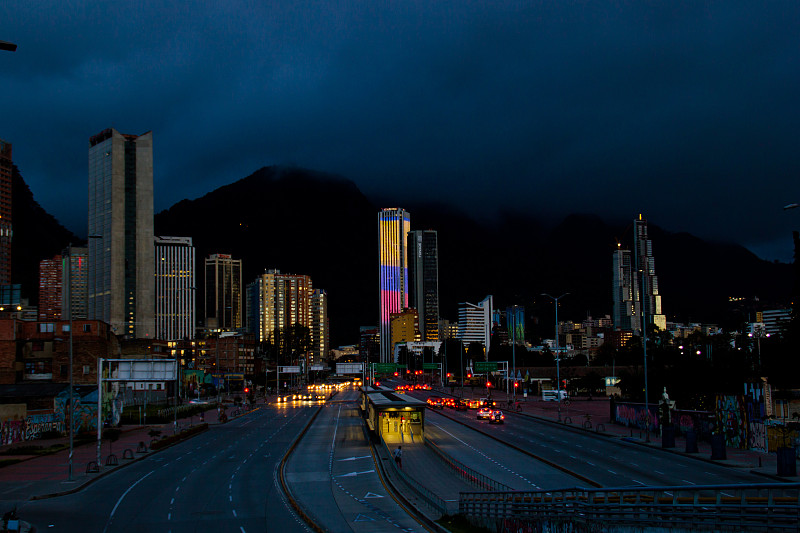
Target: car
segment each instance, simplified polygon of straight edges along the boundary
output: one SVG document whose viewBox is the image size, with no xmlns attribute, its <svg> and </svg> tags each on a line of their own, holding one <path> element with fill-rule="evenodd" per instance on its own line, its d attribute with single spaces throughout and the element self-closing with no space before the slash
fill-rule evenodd
<svg viewBox="0 0 800 533">
<path fill-rule="evenodd" d="M 504 422 L 504 416 L 502 411 L 498 410 L 493 410 L 489 418 L 490 424 L 503 424 Z"/>
<path fill-rule="evenodd" d="M 483 407 L 478 410 L 477 415 L 477 419 L 489 419 L 491 418 L 493 414 L 493 410 L 486 407 Z"/>
<path fill-rule="evenodd" d="M 454 403 L 453 408 L 458 411 L 465 411 L 469 409 L 469 405 L 468 405 L 467 401 L 466 401 L 462 399 L 458 399 L 460 400 L 455 400 Z"/>
<path fill-rule="evenodd" d="M 443 409 L 444 405 L 444 403 L 443 399 L 439 397 L 432 396 L 428 398 L 427 402 L 430 408 L 437 409 Z"/>
</svg>

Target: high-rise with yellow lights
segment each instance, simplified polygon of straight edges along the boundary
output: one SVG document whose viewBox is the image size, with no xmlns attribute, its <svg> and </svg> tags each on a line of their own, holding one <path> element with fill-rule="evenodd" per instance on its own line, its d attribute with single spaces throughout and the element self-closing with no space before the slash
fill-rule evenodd
<svg viewBox="0 0 800 533">
<path fill-rule="evenodd" d="M 407 243 L 407 235 L 410 230 L 410 213 L 400 208 L 385 208 L 379 214 L 379 227 L 380 249 L 379 266 L 380 302 L 379 323 L 380 345 L 380 362 L 391 362 L 391 314 L 399 312 L 408 307 L 409 299 L 408 267 L 406 247 Z"/>
</svg>

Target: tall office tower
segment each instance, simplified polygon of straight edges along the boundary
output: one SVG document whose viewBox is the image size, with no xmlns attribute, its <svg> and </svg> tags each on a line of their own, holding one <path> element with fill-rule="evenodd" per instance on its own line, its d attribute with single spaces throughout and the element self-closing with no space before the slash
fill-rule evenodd
<svg viewBox="0 0 800 533">
<path fill-rule="evenodd" d="M 213 254 L 205 260 L 205 323 L 207 328 L 218 330 L 234 330 L 244 327 L 242 314 L 243 307 L 242 296 L 242 261 L 225 254 Z"/>
<path fill-rule="evenodd" d="M 493 317 L 493 297 L 490 295 L 477 304 L 468 303 L 464 302 L 459 304 L 459 317 L 458 334 L 457 338 L 467 344 L 471 342 L 480 342 L 485 348 L 485 353 L 488 353 L 490 347 Z"/>
<path fill-rule="evenodd" d="M 524 306 L 519 306 L 515 305 L 506 309 L 505 318 L 506 316 L 506 325 L 508 336 L 508 341 L 511 343 L 515 343 L 518 345 L 524 345 L 525 341 L 525 310 Z"/>
<path fill-rule="evenodd" d="M 658 279 L 655 273 L 654 261 L 652 247 L 652 241 L 648 238 L 647 223 L 640 213 L 638 219 L 634 221 L 635 249 L 634 255 L 638 268 L 637 282 L 641 282 L 641 300 L 644 316 L 648 324 L 654 324 L 662 331 L 666 331 L 666 318 L 662 311 L 661 297 L 659 293 Z"/>
<path fill-rule="evenodd" d="M 12 227 L 12 171 L 13 167 L 12 156 L 12 145 L 0 139 L 0 285 L 6 285 L 11 284 L 11 242 L 13 234 Z"/>
<path fill-rule="evenodd" d="M 138 136 L 118 133 L 115 129 L 108 129 L 90 138 L 88 158 L 89 193 L 88 198 L 89 269 L 88 280 L 88 311 L 90 319 L 102 320 L 110 325 L 113 332 L 127 338 L 153 338 L 155 333 L 154 316 L 155 307 L 154 296 L 153 144 L 151 131 Z"/>
<path fill-rule="evenodd" d="M 247 286 L 248 316 L 248 332 L 255 334 L 257 341 L 261 342 L 270 340 L 275 341 L 275 332 L 285 330 L 295 323 L 308 328 L 312 328 L 312 302 L 313 286 L 311 278 L 306 275 L 281 274 L 279 270 L 268 270 Z"/>
<path fill-rule="evenodd" d="M 41 321 L 54 320 L 60 320 L 62 316 L 62 258 L 59 254 L 51 259 L 46 259 L 39 262 L 39 295 L 38 318 Z"/>
<path fill-rule="evenodd" d="M 380 269 L 379 273 L 380 287 L 380 315 L 379 319 L 380 339 L 380 362 L 391 362 L 391 340 L 390 317 L 391 313 L 397 313 L 408 307 L 408 294 L 409 290 L 406 246 L 407 240 L 407 235 L 410 230 L 410 214 L 401 208 L 386 208 L 379 213 L 380 254 Z"/>
<path fill-rule="evenodd" d="M 156 337 L 161 340 L 173 341 L 185 339 L 193 339 L 195 334 L 195 251 L 191 237 L 156 236 L 155 241 L 155 289 L 156 307 L 155 311 Z"/>
<path fill-rule="evenodd" d="M 328 298 L 326 292 L 321 289 L 315 289 L 311 297 L 310 329 L 311 331 L 311 352 L 310 363 L 315 364 L 321 363 L 324 358 L 326 358 L 330 350 L 329 325 L 327 310 L 327 304 Z"/>
<path fill-rule="evenodd" d="M 62 318 L 67 320 L 71 310 L 73 319 L 88 319 L 88 247 L 69 247 L 62 256 L 61 272 L 62 276 L 62 291 L 61 298 Z"/>
<path fill-rule="evenodd" d="M 613 253 L 613 275 L 612 284 L 613 306 L 613 323 L 615 328 L 623 330 L 633 330 L 637 323 L 634 317 L 639 316 L 640 304 L 638 298 L 634 298 L 635 291 L 638 291 L 638 284 L 634 287 L 635 282 L 632 270 L 631 250 L 616 249 Z M 637 331 L 640 331 L 640 327 L 636 327 Z"/>
<path fill-rule="evenodd" d="M 438 279 L 438 239 L 436 230 L 409 231 L 407 239 L 409 290 L 410 307 L 417 309 L 419 316 L 419 326 L 422 341 L 439 341 L 439 302 Z"/>
</svg>

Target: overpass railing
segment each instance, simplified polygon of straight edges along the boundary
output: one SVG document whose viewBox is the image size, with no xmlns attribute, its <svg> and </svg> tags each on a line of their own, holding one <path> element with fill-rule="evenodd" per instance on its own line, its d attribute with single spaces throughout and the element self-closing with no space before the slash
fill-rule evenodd
<svg viewBox="0 0 800 533">
<path fill-rule="evenodd" d="M 606 527 L 608 531 L 653 527 L 666 531 L 719 530 L 772 531 L 797 531 L 800 520 L 800 483 L 787 484 L 652 487 L 637 487 L 598 489 L 576 488 L 546 491 L 506 492 L 466 492 L 460 494 L 459 511 L 477 525 L 482 525 L 499 530 L 515 529 L 526 526 L 554 526 L 565 522 Z"/>
<path fill-rule="evenodd" d="M 460 477 L 470 483 L 480 488 L 490 491 L 512 491 L 512 487 L 506 485 L 476 471 L 450 456 L 440 449 L 430 437 L 425 437 L 425 445 L 433 451 L 441 461 L 442 461 Z"/>
</svg>

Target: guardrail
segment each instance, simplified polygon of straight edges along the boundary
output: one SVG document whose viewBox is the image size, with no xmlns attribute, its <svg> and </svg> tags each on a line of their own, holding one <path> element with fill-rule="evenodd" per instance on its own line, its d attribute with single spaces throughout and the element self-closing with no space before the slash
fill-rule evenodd
<svg viewBox="0 0 800 533">
<path fill-rule="evenodd" d="M 449 467 L 460 477 L 470 483 L 489 491 L 513 491 L 512 487 L 508 486 L 478 472 L 468 467 L 459 461 L 451 457 L 444 452 L 429 437 L 425 437 L 425 445 L 433 451 L 437 456 L 441 460 Z"/>
<path fill-rule="evenodd" d="M 514 521 L 515 527 L 534 524 L 540 526 L 568 522 L 602 527 L 604 531 L 627 530 L 632 528 L 657 527 L 664 531 L 720 530 L 771 531 L 797 531 L 800 520 L 800 484 L 771 484 L 592 489 L 577 488 L 545 491 L 478 493 L 460 493 L 459 510 L 474 523 L 490 527 L 499 527 L 498 522 Z"/>
<path fill-rule="evenodd" d="M 387 443 L 383 441 L 390 460 L 386 461 L 395 476 L 405 483 L 417 496 L 423 500 L 441 515 L 448 514 L 447 504 L 444 500 L 409 476 L 402 469 L 397 467 L 394 460 L 390 449 Z"/>
</svg>

